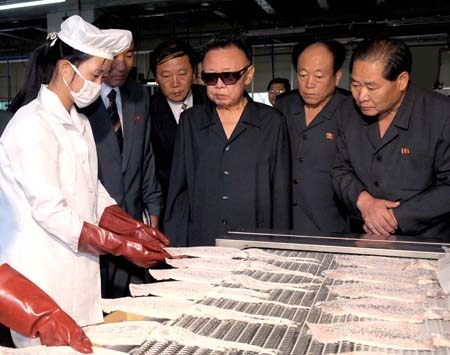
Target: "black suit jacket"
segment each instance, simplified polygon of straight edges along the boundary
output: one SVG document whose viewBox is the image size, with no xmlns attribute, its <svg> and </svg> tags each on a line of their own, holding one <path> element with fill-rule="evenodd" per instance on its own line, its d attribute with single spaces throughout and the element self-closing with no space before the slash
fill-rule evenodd
<svg viewBox="0 0 450 355">
<path fill-rule="evenodd" d="M 8 111 L 0 110 L 0 137 L 2 134 L 13 115 L 13 113 Z"/>
<path fill-rule="evenodd" d="M 450 99 L 443 95 L 423 90 L 411 84 L 393 121 L 382 139 L 380 137 L 377 117 L 365 117 L 352 102 L 342 106 L 341 120 L 338 124 L 338 138 L 336 163 L 333 169 L 333 185 L 339 196 L 355 215 L 361 217 L 356 205 L 359 194 L 366 189 L 373 197 L 401 202 L 393 211 L 400 228 L 399 233 L 443 240 L 448 242 L 450 238 Z"/>
<path fill-rule="evenodd" d="M 154 151 L 157 176 L 165 199 L 167 197 L 168 188 L 173 155 L 176 135 L 178 125 L 166 98 L 163 93 L 160 91 L 150 97 L 150 114 L 152 123 L 151 140 Z M 206 91 L 204 86 L 194 84 L 191 88 L 193 97 L 193 105 L 201 104 L 207 100 Z"/>
<path fill-rule="evenodd" d="M 292 185 L 292 204 L 293 230 L 298 233 L 306 235 L 325 235 L 331 233 L 341 233 L 347 231 L 347 225 L 345 207 L 338 199 L 333 190 L 331 179 L 331 169 L 335 160 L 337 133 L 337 123 L 340 104 L 352 99 L 343 95 L 340 91 L 336 90 L 333 96 L 327 104 L 307 127 L 303 100 L 297 89 L 284 96 L 278 96 L 276 106 L 285 116 L 287 122 L 291 147 Z"/>
<path fill-rule="evenodd" d="M 120 89 L 122 103 L 124 144 L 122 158 L 114 130 L 101 97 L 94 103 L 81 111 L 89 118 L 96 143 L 99 167 L 99 179 L 117 203 L 136 219 L 142 220 L 144 209 L 151 215 L 159 216 L 162 202 L 162 197 L 155 171 L 154 157 L 150 140 L 151 121 L 149 115 L 149 97 L 146 88 L 134 81 L 128 80 Z"/>
</svg>

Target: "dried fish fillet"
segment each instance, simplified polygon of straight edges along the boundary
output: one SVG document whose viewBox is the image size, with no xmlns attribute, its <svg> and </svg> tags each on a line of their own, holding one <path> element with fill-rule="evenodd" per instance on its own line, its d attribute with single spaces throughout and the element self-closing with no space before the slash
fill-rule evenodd
<svg viewBox="0 0 450 355">
<path fill-rule="evenodd" d="M 402 270 L 401 273 L 393 273 L 392 270 L 376 269 L 378 270 L 370 269 L 356 268 L 347 267 L 347 268 L 325 270 L 323 274 L 328 277 L 333 279 L 345 281 L 359 281 L 375 283 L 383 283 L 403 285 L 420 285 L 433 283 L 437 283 L 437 277 L 435 272 L 424 270 Z"/>
<path fill-rule="evenodd" d="M 239 259 L 223 259 L 207 257 L 195 258 L 167 259 L 166 258 L 166 263 L 171 266 L 175 268 L 190 268 L 214 270 L 231 271 L 238 269 L 239 267 L 244 261 Z"/>
<path fill-rule="evenodd" d="M 386 347 L 395 349 L 414 350 L 433 350 L 434 336 L 428 332 L 425 324 L 402 323 L 383 321 L 363 321 L 361 322 L 354 322 L 323 324 L 315 324 L 307 323 L 307 324 L 314 339 L 322 343 L 333 343 L 341 341 L 348 341 L 369 346 Z"/>
<path fill-rule="evenodd" d="M 244 302 L 260 303 L 267 300 L 269 298 L 270 294 L 266 292 L 259 292 L 251 289 L 214 286 L 207 284 L 201 284 L 193 282 L 179 281 L 168 281 L 166 282 L 162 282 L 146 284 L 130 284 L 130 289 L 132 296 L 143 296 L 152 295 L 170 298 L 186 299 L 191 300 L 199 300 L 205 297 L 229 299 Z"/>
<path fill-rule="evenodd" d="M 236 274 L 238 275 L 233 275 L 224 280 L 224 282 L 239 285 L 246 288 L 261 290 L 267 290 L 280 289 L 297 291 L 306 292 L 318 292 L 316 287 L 320 284 L 306 283 L 296 284 L 261 281 L 244 274 Z"/>
<path fill-rule="evenodd" d="M 355 283 L 349 283 L 338 285 L 327 285 L 330 293 L 345 297 L 352 298 L 370 297 L 391 300 L 395 300 L 403 302 L 416 303 L 425 302 L 429 298 L 443 298 L 447 296 L 447 293 L 436 284 L 424 285 L 402 285 L 398 284 L 374 283 L 359 282 Z"/>
<path fill-rule="evenodd" d="M 269 294 L 265 292 L 261 292 L 250 289 L 225 287 L 217 286 L 212 289 L 206 296 L 210 298 L 220 298 L 233 300 L 241 302 L 252 303 L 259 303 L 279 305 L 284 307 L 305 309 L 309 309 L 309 306 L 296 305 L 288 304 L 276 301 L 268 300 Z"/>
<path fill-rule="evenodd" d="M 256 270 L 261 271 L 272 273 L 299 276 L 318 280 L 323 281 L 323 277 L 315 275 L 311 273 L 296 270 L 292 270 L 286 269 L 263 261 L 253 260 L 251 261 L 246 261 L 241 264 L 236 271 Z"/>
<path fill-rule="evenodd" d="M 211 337 L 203 336 L 192 332 L 184 328 L 177 326 L 166 326 L 164 325 L 154 330 L 148 337 L 147 340 L 151 341 L 152 340 L 160 342 L 168 341 L 172 341 L 180 344 L 186 346 L 198 347 L 210 349 L 214 351 L 226 351 L 230 350 L 245 351 L 250 351 L 258 354 L 273 355 L 280 354 L 276 349 L 267 349 L 252 345 L 238 342 L 225 341 Z"/>
<path fill-rule="evenodd" d="M 318 302 L 315 306 L 320 308 L 325 312 L 334 315 L 340 315 L 351 314 L 360 317 L 367 317 L 393 321 L 396 322 L 404 322 L 421 323 L 426 319 L 450 319 L 450 312 L 440 307 L 434 307 L 426 308 L 422 303 L 407 303 L 398 301 L 377 299 L 373 298 L 361 298 L 359 299 L 341 299 L 323 302 Z"/>
<path fill-rule="evenodd" d="M 377 269 L 381 268 L 386 269 L 411 270 L 424 270 L 437 271 L 437 262 L 433 260 L 413 259 L 407 259 L 387 257 L 375 256 L 347 255 L 335 255 L 334 260 L 339 264 L 345 266 L 353 266 L 362 268 Z"/>
<path fill-rule="evenodd" d="M 162 324 L 158 322 L 148 321 L 125 321 L 121 322 L 107 323 L 85 327 L 83 329 L 93 344 L 104 346 L 129 345 L 140 345 L 145 341 L 150 332 Z"/>
<path fill-rule="evenodd" d="M 320 260 L 313 258 L 299 257 L 283 256 L 270 252 L 255 248 L 251 248 L 243 250 L 238 254 L 234 256 L 237 258 L 247 259 L 266 260 L 272 260 L 292 262 L 303 263 L 320 263 Z"/>
<path fill-rule="evenodd" d="M 196 247 L 165 247 L 166 252 L 173 257 L 186 256 L 197 257 L 220 258 L 231 259 L 242 250 L 237 248 L 225 247 L 203 246 Z"/>
<path fill-rule="evenodd" d="M 152 318 L 176 319 L 180 317 L 187 308 L 191 307 L 194 303 L 192 301 L 157 297 L 140 297 L 136 298 L 126 297 L 125 298 L 109 299 L 102 299 L 98 301 L 104 312 L 109 313 L 115 311 L 121 311 Z"/>
<path fill-rule="evenodd" d="M 197 317 L 210 317 L 219 319 L 224 320 L 230 320 L 241 321 L 254 324 L 256 323 L 277 325 L 294 326 L 295 324 L 291 320 L 284 318 L 260 315 L 253 314 L 227 309 L 210 306 L 202 304 L 195 304 L 195 305 L 185 310 L 185 314 L 191 315 Z"/>
<path fill-rule="evenodd" d="M 167 259 L 166 263 L 176 268 L 190 268 L 211 270 L 234 271 L 245 271 L 249 270 L 256 271 L 261 271 L 273 273 L 291 275 L 305 277 L 313 279 L 323 280 L 323 278 L 310 273 L 296 270 L 291 270 L 274 265 L 263 261 L 253 260 L 229 259 L 205 258 L 185 258 L 181 259 Z"/>
<path fill-rule="evenodd" d="M 133 297 L 140 296 L 146 296 L 151 295 L 170 298 L 189 300 L 199 300 L 205 297 L 206 294 L 213 289 L 212 285 L 205 283 L 205 284 L 193 282 L 181 281 L 165 281 L 161 282 L 158 282 L 146 284 L 129 284 L 130 292 Z"/>
<path fill-rule="evenodd" d="M 171 279 L 176 280 L 211 284 L 216 283 L 220 283 L 224 279 L 232 275 L 232 273 L 228 271 L 218 270 L 191 269 L 190 269 L 149 269 L 151 276 L 158 280 L 167 280 Z"/>
<path fill-rule="evenodd" d="M 207 297 L 217 299 L 221 298 L 236 301 L 250 303 L 266 303 L 280 305 L 284 307 L 297 308 L 310 308 L 305 306 L 291 305 L 280 302 L 268 300 L 270 293 L 257 291 L 251 289 L 227 287 L 215 286 L 208 284 L 202 284 L 193 282 L 179 281 L 167 281 L 147 284 L 130 284 L 131 296 L 143 296 L 152 295 L 161 297 L 191 300 L 199 300 Z"/>
</svg>

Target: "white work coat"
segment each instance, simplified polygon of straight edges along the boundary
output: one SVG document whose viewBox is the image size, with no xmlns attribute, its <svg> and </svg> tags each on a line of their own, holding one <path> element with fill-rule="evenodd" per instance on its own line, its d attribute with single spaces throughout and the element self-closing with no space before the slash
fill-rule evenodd
<svg viewBox="0 0 450 355">
<path fill-rule="evenodd" d="M 37 98 L 19 110 L 8 125 L 0 140 L 0 263 L 8 263 L 43 289 L 70 315 L 81 325 L 102 322 L 102 312 L 97 301 L 101 296 L 99 264 L 98 257 L 78 252 L 78 241 L 84 220 L 97 225 L 104 208 L 115 203 L 98 180 L 97 171 L 97 157 L 94 139 L 88 119 L 73 107 L 68 113 L 57 96 L 43 84 Z"/>
</svg>

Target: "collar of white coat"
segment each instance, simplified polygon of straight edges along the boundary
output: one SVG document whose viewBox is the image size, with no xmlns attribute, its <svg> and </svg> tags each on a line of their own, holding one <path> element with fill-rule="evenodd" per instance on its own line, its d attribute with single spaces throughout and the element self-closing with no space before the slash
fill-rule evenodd
<svg viewBox="0 0 450 355">
<path fill-rule="evenodd" d="M 40 106 L 43 111 L 49 114 L 45 116 L 45 118 L 52 121 L 57 124 L 67 125 L 76 127 L 79 131 L 84 132 L 85 126 L 88 120 L 84 115 L 78 113 L 74 105 L 73 105 L 68 113 L 58 96 L 54 92 L 49 89 L 47 85 L 42 85 L 38 95 L 38 99 L 41 105 Z"/>
</svg>

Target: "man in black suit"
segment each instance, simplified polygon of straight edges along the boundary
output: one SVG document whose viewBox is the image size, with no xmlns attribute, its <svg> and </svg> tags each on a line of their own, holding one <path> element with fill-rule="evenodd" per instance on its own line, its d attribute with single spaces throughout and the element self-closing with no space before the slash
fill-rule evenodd
<svg viewBox="0 0 450 355">
<path fill-rule="evenodd" d="M 160 90 L 150 98 L 150 112 L 152 123 L 151 140 L 155 155 L 156 169 L 158 178 L 164 198 L 167 198 L 168 187 L 176 134 L 180 115 L 182 111 L 207 100 L 205 86 L 192 84 L 194 75 L 195 53 L 191 45 L 175 39 L 160 43 L 150 55 L 150 64 L 151 70 L 156 79 Z"/>
<path fill-rule="evenodd" d="M 335 41 L 312 41 L 299 43 L 294 49 L 292 61 L 297 70 L 298 90 L 278 96 L 275 106 L 286 116 L 291 146 L 292 186 L 292 208 L 293 230 L 297 233 L 305 235 L 317 235 L 346 232 L 346 215 L 344 207 L 333 192 L 330 173 L 334 161 L 336 150 L 337 122 L 338 109 L 343 102 L 350 99 L 341 93 L 337 88 L 342 75 L 341 67 L 345 58 L 346 51 L 343 45 Z"/>
<path fill-rule="evenodd" d="M 138 83 L 128 75 L 133 65 L 134 42 L 129 49 L 114 58 L 109 74 L 103 79 L 101 95 L 94 103 L 81 111 L 89 118 L 96 143 L 99 167 L 99 178 L 111 196 L 115 199 L 118 204 L 137 220 L 142 220 L 145 215 L 145 221 L 153 227 L 157 228 L 162 201 L 162 197 L 159 184 L 156 177 L 154 157 L 150 140 L 150 133 L 151 125 L 149 113 L 149 95 L 144 85 Z M 104 297 L 122 297 L 129 294 L 128 286 L 130 282 L 141 283 L 148 278 L 146 270 L 137 267 L 121 257 L 104 257 L 102 268 L 102 292 Z M 126 25 L 119 20 L 102 18 L 97 24 L 100 28 L 121 28 L 126 29 Z"/>
<path fill-rule="evenodd" d="M 342 106 L 341 120 L 338 124 L 337 154 L 334 168 L 332 172 L 334 189 L 355 216 L 361 219 L 365 232 L 385 236 L 392 234 L 412 235 L 448 243 L 450 232 L 450 99 L 437 93 L 420 89 L 410 83 L 412 57 L 409 48 L 400 40 L 386 38 L 364 41 L 354 50 L 351 62 L 351 88 L 354 101 Z"/>
</svg>

